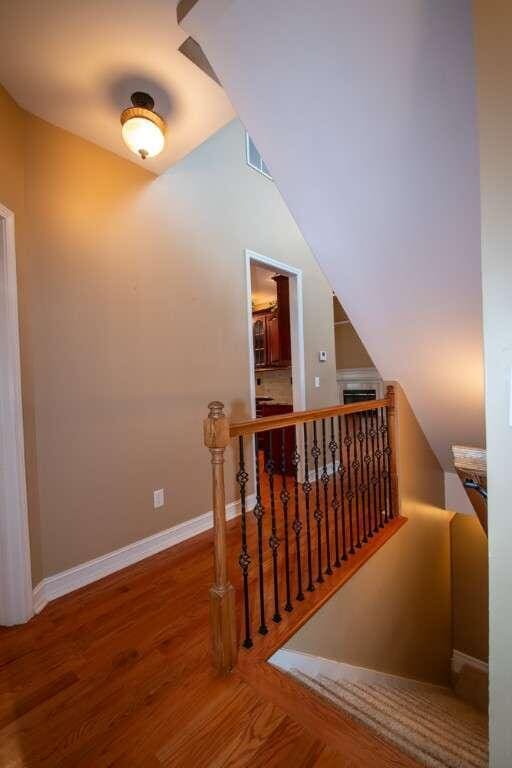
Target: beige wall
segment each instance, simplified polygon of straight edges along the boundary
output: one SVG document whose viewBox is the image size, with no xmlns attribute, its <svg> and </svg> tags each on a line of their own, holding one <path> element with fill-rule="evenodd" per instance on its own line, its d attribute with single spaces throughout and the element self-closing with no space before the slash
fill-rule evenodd
<svg viewBox="0 0 512 768">
<path fill-rule="evenodd" d="M 487 538 L 476 515 L 455 514 L 450 523 L 452 592 L 452 614 L 453 648 L 484 661 L 488 661 L 488 561 Z"/>
<path fill-rule="evenodd" d="M 336 365 L 337 369 L 350 368 L 374 367 L 373 362 L 366 350 L 355 330 L 351 324 L 335 325 L 335 345 Z"/>
<path fill-rule="evenodd" d="M 336 369 L 351 368 L 374 367 L 373 362 L 357 333 L 351 323 L 343 323 L 345 324 L 335 326 L 335 345 Z M 335 296 L 333 300 L 334 306 L 334 321 L 346 321 L 348 318 L 338 299 Z"/>
<path fill-rule="evenodd" d="M 490 698 L 490 723 L 491 767 L 508 768 L 512 763 L 512 730 L 510 726 L 510 714 L 512 710 L 512 541 L 511 482 L 512 430 L 509 425 L 508 405 L 511 382 L 512 350 L 512 86 L 512 5 L 505 0 L 476 0 L 474 5 L 481 161 L 482 262 L 486 387 L 486 427 L 488 471 L 489 510 Z"/>
<path fill-rule="evenodd" d="M 1 104 L 0 125 L 5 126 L 13 109 L 20 128 L 15 137 L 24 136 L 26 217 L 29 224 L 26 263 L 21 273 L 23 374 L 33 389 L 23 397 L 26 413 L 33 413 L 35 471 L 30 474 L 31 514 L 40 517 L 40 533 L 34 532 L 31 546 L 42 553 L 42 564 L 34 569 L 35 579 L 71 567 L 211 509 L 208 454 L 202 445 L 201 423 L 209 400 L 220 398 L 237 417 L 249 412 L 249 388 L 244 248 L 250 249 L 303 269 L 307 406 L 314 407 L 336 402 L 332 292 L 273 183 L 245 165 L 243 128 L 235 120 L 157 180 L 142 169 L 75 136 L 18 111 L 4 98 Z M 8 193 L 23 171 L 20 152 L 12 183 L 1 178 L 0 200 L 9 205 Z M 152 490 L 165 488 L 166 506 L 156 511 L 152 509 Z M 318 364 L 318 349 L 330 349 L 330 363 Z M 314 375 L 321 375 L 321 387 L 313 388 Z"/>
<path fill-rule="evenodd" d="M 409 518 L 408 522 L 290 641 L 287 647 L 341 661 L 387 672 L 440 683 L 448 682 L 451 648 L 449 515 L 443 508 L 444 498 L 443 473 L 403 394 L 398 387 L 399 425 L 399 472 L 402 513 Z"/>
</svg>

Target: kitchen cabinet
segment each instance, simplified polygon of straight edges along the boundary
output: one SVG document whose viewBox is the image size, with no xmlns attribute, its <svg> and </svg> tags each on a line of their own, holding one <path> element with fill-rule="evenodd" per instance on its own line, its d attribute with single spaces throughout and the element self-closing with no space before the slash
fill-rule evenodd
<svg viewBox="0 0 512 768">
<path fill-rule="evenodd" d="M 289 278 L 278 275 L 273 278 L 276 282 L 277 294 L 277 302 L 275 306 L 253 312 L 253 337 L 254 363 L 256 369 L 279 367 L 289 367 L 291 363 L 291 343 L 289 297 Z"/>
</svg>

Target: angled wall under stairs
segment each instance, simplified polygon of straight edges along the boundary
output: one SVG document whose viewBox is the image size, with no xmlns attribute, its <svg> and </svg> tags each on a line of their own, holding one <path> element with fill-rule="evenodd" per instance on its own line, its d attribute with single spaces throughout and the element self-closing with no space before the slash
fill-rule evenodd
<svg viewBox="0 0 512 768">
<path fill-rule="evenodd" d="M 410 521 L 370 559 L 359 572 L 338 592 L 288 641 L 285 648 L 314 654 L 360 666 L 440 684 L 448 684 L 450 679 L 451 637 L 449 514 L 443 509 L 443 473 L 401 389 L 397 386 L 399 419 L 398 456 L 402 512 Z"/>
</svg>

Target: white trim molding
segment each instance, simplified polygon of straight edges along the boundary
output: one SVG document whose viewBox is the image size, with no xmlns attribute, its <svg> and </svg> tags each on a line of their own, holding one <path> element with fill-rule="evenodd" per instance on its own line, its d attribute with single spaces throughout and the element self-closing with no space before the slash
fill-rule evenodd
<svg viewBox="0 0 512 768">
<path fill-rule="evenodd" d="M 196 517 L 84 563 L 46 578 L 36 586 L 33 592 L 34 611 L 38 613 L 51 601 L 83 587 L 166 549 L 172 547 L 213 527 L 213 513 L 210 511 Z M 237 500 L 226 505 L 226 519 L 230 520 L 240 515 L 240 501 Z M 256 502 L 255 494 L 247 495 L 247 508 L 251 508 Z"/>
<path fill-rule="evenodd" d="M 246 276 L 249 359 L 249 388 L 251 401 L 250 405 L 252 418 L 256 417 L 255 404 L 255 374 L 252 323 L 252 298 L 250 265 L 252 261 L 271 268 L 278 272 L 288 276 L 290 280 L 290 321 L 292 356 L 292 379 L 293 407 L 295 411 L 305 410 L 306 406 L 304 334 L 303 319 L 303 295 L 302 270 L 250 250 L 245 249 Z"/>
<path fill-rule="evenodd" d="M 415 688 L 421 687 L 425 690 L 447 692 L 447 687 L 437 685 L 415 679 L 395 675 L 368 668 L 361 667 L 307 653 L 284 648 L 280 648 L 269 660 L 270 663 L 282 670 L 287 672 L 295 669 L 311 677 L 323 676 L 333 681 L 348 681 L 390 686 L 398 688 Z"/>
<path fill-rule="evenodd" d="M 451 663 L 451 671 L 455 674 L 459 674 L 464 666 L 468 666 L 481 672 L 488 674 L 488 663 L 464 653 L 453 648 Z"/>
<path fill-rule="evenodd" d="M 0 457 L 0 625 L 10 626 L 26 622 L 33 614 L 31 572 L 24 448 L 17 290 L 14 213 L 0 205 Z"/>
<path fill-rule="evenodd" d="M 373 367 L 364 367 L 362 368 L 352 368 L 338 369 L 336 374 L 339 404 L 343 404 L 343 394 L 345 390 L 364 389 L 376 389 L 376 399 L 384 398 L 384 383 L 377 369 Z"/>
</svg>

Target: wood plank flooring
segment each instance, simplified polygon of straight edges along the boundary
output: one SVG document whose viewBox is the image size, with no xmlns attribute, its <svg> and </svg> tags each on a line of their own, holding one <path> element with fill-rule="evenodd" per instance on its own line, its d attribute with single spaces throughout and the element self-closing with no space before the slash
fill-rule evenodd
<svg viewBox="0 0 512 768">
<path fill-rule="evenodd" d="M 416 763 L 343 714 L 336 711 L 290 677 L 271 667 L 265 660 L 307 616 L 306 600 L 251 651 L 243 651 L 239 668 L 224 680 L 214 675 L 209 659 L 208 591 L 212 578 L 212 533 L 208 532 L 56 601 L 24 627 L 0 630 L 0 767 L 5 768 L 24 766 L 91 768 L 110 766 L 157 768 L 243 768 L 247 766 L 323 768 L 375 766 L 413 768 Z M 339 570 L 357 569 L 372 552 L 404 523 L 400 518 L 388 526 Z M 237 561 L 240 544 L 239 520 L 229 523 L 229 541 L 233 562 Z M 318 602 L 338 586 L 327 581 L 314 592 Z M 238 587 L 240 577 L 237 567 L 232 573 Z M 266 565 L 266 579 L 272 574 Z"/>
</svg>

